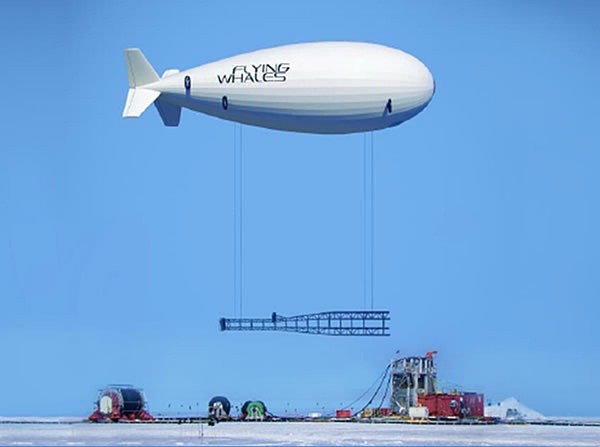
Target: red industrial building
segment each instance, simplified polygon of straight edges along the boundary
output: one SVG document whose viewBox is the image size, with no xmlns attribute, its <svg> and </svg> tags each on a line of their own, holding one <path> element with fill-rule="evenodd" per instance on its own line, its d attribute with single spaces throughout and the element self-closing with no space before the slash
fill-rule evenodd
<svg viewBox="0 0 600 447">
<path fill-rule="evenodd" d="M 483 394 L 475 393 L 437 393 L 433 394 L 419 394 L 417 400 L 417 404 L 428 408 L 429 417 L 444 418 L 480 418 L 484 417 L 484 399 Z"/>
<path fill-rule="evenodd" d="M 390 406 L 393 414 L 412 417 L 411 414 L 422 414 L 422 418 L 484 418 L 484 398 L 483 394 L 472 392 L 441 392 L 436 389 L 437 377 L 437 371 L 434 358 L 438 351 L 431 351 L 422 357 L 407 357 L 394 360 L 391 364 L 391 376 L 390 381 L 391 393 Z M 428 411 L 424 413 L 419 411 L 419 407 L 426 407 Z"/>
</svg>

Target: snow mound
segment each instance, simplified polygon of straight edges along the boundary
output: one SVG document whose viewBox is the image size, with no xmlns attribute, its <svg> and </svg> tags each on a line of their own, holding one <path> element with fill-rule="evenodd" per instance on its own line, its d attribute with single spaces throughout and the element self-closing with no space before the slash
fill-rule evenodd
<svg viewBox="0 0 600 447">
<path fill-rule="evenodd" d="M 503 420 L 537 420 L 546 419 L 542 414 L 528 407 L 520 402 L 515 397 L 510 397 L 495 405 L 487 405 L 485 408 L 485 416 L 499 418 Z"/>
</svg>

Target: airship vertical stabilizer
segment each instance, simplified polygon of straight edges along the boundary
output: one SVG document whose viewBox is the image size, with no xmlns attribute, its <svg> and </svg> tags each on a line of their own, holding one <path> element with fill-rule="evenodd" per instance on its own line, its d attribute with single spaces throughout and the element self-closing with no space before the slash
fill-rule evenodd
<svg viewBox="0 0 600 447">
<path fill-rule="evenodd" d="M 144 87 L 156 82 L 160 79 L 154 69 L 139 49 L 126 49 L 124 53 L 128 77 L 129 89 L 125 106 L 123 112 L 123 117 L 138 117 L 160 96 L 160 92 L 150 89 Z"/>
<path fill-rule="evenodd" d="M 181 107 L 162 100 L 160 98 L 154 102 L 155 106 L 158 111 L 165 126 L 172 127 L 176 127 L 179 125 L 181 113 Z"/>
<path fill-rule="evenodd" d="M 159 76 L 143 54 L 141 50 L 134 48 L 132 49 L 126 49 L 124 53 L 128 76 L 129 87 L 134 88 L 143 86 L 159 80 Z"/>
</svg>

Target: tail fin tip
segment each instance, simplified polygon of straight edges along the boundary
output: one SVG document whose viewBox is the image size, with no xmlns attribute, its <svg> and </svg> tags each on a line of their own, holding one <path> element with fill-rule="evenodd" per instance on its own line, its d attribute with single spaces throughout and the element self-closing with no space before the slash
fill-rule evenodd
<svg viewBox="0 0 600 447">
<path fill-rule="evenodd" d="M 129 87 L 134 88 L 140 87 L 157 81 L 160 79 L 158 75 L 152 66 L 148 61 L 141 50 L 137 48 L 129 48 L 124 50 L 124 54 L 128 77 Z"/>
</svg>

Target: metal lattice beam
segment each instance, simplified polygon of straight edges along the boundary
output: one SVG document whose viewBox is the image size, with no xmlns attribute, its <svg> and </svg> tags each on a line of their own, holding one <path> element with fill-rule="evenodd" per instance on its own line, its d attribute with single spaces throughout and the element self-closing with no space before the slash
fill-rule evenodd
<svg viewBox="0 0 600 447">
<path fill-rule="evenodd" d="M 388 324 L 390 320 L 389 311 L 332 311 L 286 317 L 273 313 L 271 318 L 220 318 L 220 331 L 272 331 L 293 332 L 311 334 L 341 336 L 390 336 L 390 329 Z"/>
</svg>

